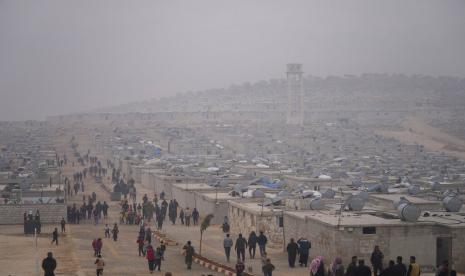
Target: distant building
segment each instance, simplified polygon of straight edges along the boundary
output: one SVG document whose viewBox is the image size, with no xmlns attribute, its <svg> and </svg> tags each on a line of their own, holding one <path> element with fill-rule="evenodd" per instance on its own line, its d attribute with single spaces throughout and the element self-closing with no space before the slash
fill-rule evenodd
<svg viewBox="0 0 465 276">
<path fill-rule="evenodd" d="M 303 91 L 302 64 L 287 64 L 287 91 L 288 95 L 287 112 L 287 116 L 286 123 L 289 125 L 303 125 Z"/>
</svg>

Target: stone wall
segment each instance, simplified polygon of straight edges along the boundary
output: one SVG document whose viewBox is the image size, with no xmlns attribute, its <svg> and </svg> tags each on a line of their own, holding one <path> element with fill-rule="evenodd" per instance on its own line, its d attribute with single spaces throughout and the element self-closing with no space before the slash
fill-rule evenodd
<svg viewBox="0 0 465 276">
<path fill-rule="evenodd" d="M 457 270 L 459 272 L 464 273 L 465 271 L 465 229 L 461 228 L 463 229 L 454 229 L 451 231 L 452 235 L 452 262 L 451 264 L 453 269 Z"/>
<path fill-rule="evenodd" d="M 281 212 L 256 212 L 240 207 L 240 203 L 229 201 L 228 216 L 231 228 L 231 232 L 237 234 L 242 233 L 247 238 L 251 231 L 254 231 L 258 234 L 261 230 L 266 235 L 270 246 L 276 248 L 282 248 L 283 244 L 283 228 L 279 226 L 279 217 L 281 216 Z"/>
<path fill-rule="evenodd" d="M 205 197 L 201 192 L 194 192 L 196 207 L 202 217 L 208 214 L 213 214 L 214 218 L 212 219 L 211 224 L 222 224 L 224 220 L 224 216 L 228 216 L 228 208 L 229 204 L 227 201 L 221 200 L 217 202 L 213 199 Z"/>
<path fill-rule="evenodd" d="M 41 222 L 45 224 L 50 223 L 55 224 L 60 222 L 62 217 L 66 217 L 66 204 L 19 204 L 15 205 L 11 204 L 5 205 L 0 205 L 0 224 L 23 224 L 23 216 L 24 212 L 32 211 L 35 216 L 36 210 L 39 210 L 41 218 Z"/>
</svg>

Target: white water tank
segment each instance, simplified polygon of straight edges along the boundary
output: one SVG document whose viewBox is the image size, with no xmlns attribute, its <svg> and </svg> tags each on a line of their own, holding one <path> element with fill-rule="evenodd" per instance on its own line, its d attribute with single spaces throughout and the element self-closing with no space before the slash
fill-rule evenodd
<svg viewBox="0 0 465 276">
<path fill-rule="evenodd" d="M 317 198 L 313 199 L 311 199 L 309 203 L 309 206 L 310 210 L 320 210 L 324 208 L 324 204 L 321 199 Z"/>
<path fill-rule="evenodd" d="M 349 198 L 346 203 L 346 206 L 348 206 L 349 210 L 354 211 L 361 211 L 363 208 L 365 204 L 365 202 L 363 199 L 363 198 L 356 196 Z"/>
<path fill-rule="evenodd" d="M 416 222 L 420 216 L 421 215 L 421 211 L 418 207 L 414 205 L 409 202 L 401 202 L 397 207 L 398 214 L 400 218 L 402 221 L 411 222 Z"/>
<path fill-rule="evenodd" d="M 413 185 L 409 187 L 408 188 L 408 194 L 411 195 L 417 195 L 421 192 L 421 188 L 417 185 Z"/>
<path fill-rule="evenodd" d="M 370 194 L 369 193 L 365 191 L 361 191 L 357 196 L 363 200 L 364 201 L 368 201 L 370 196 Z"/>
<path fill-rule="evenodd" d="M 459 212 L 461 208 L 463 203 L 459 197 L 455 194 L 452 193 L 445 196 L 442 201 L 443 205 L 447 212 Z"/>
<path fill-rule="evenodd" d="M 332 189 L 328 189 L 322 193 L 322 197 L 325 198 L 334 198 L 336 194 L 336 192 Z"/>
<path fill-rule="evenodd" d="M 265 198 L 265 194 L 262 190 L 258 189 L 254 190 L 252 193 L 252 197 L 255 198 Z"/>
</svg>

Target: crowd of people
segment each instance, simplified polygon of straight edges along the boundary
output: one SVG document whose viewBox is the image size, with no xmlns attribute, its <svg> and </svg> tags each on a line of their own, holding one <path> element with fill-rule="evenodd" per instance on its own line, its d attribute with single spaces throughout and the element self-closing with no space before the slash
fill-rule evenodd
<svg viewBox="0 0 465 276">
<path fill-rule="evenodd" d="M 91 194 L 93 195 L 89 195 L 86 202 L 85 196 L 83 196 L 83 201 L 82 205 L 78 207 L 75 203 L 71 206 L 67 206 L 67 222 L 74 224 L 78 224 L 82 221 L 93 221 L 94 224 L 97 225 L 101 219 L 106 220 L 108 217 L 108 212 L 109 206 L 106 201 L 101 202 L 97 200 L 95 192 Z"/>
<path fill-rule="evenodd" d="M 146 193 L 142 198 L 141 202 L 137 203 L 136 190 L 132 178 L 126 184 L 120 172 L 112 166 L 112 177 L 114 185 L 123 185 L 127 191 L 123 196 L 121 203 L 120 224 L 139 225 L 139 230 L 136 240 L 138 257 L 146 258 L 150 274 L 161 270 L 162 263 L 165 259 L 166 245 L 163 241 L 156 244 L 152 239 L 153 232 L 149 225 L 153 219 L 157 231 L 163 230 L 163 225 L 167 218 L 173 226 L 179 218 L 181 224 L 187 227 L 199 225 L 200 212 L 194 207 L 191 211 L 189 207 L 181 208 L 175 198 L 168 200 L 164 192 L 155 195 L 150 201 Z M 309 275 L 315 276 L 418 276 L 422 273 L 415 256 L 411 256 L 408 265 L 404 264 L 401 256 L 387 262 L 388 266 L 384 267 L 385 262 L 383 254 L 379 246 L 375 246 L 368 263 L 354 255 L 350 263 L 345 266 L 341 257 L 337 257 L 332 260 L 327 260 L 322 256 L 317 256 L 309 261 L 312 246 L 310 241 L 303 236 L 296 240 L 292 237 L 286 247 L 288 266 L 293 269 L 298 261 L 299 267 L 308 267 Z M 229 223 L 226 216 L 222 227 L 225 233 L 223 244 L 226 260 L 229 264 L 232 250 L 236 256 L 235 271 L 237 275 L 245 275 L 247 254 L 249 259 L 256 259 L 256 251 L 259 252 L 263 276 L 271 276 L 277 268 L 272 262 L 267 252 L 268 238 L 262 230 L 258 234 L 253 231 L 246 237 L 239 233 L 234 241 L 229 232 Z M 109 205 L 105 202 L 98 201 L 95 192 L 87 197 L 84 195 L 83 202 L 79 207 L 75 204 L 67 207 L 67 223 L 79 223 L 83 220 L 92 220 L 97 225 L 102 218 L 107 220 Z M 90 167 L 73 174 L 73 179 L 78 188 L 75 192 L 76 195 L 80 188 L 84 194 L 83 179 L 89 174 L 93 176 L 106 176 L 106 169 L 102 168 L 100 161 L 95 157 L 85 156 L 82 162 L 90 162 Z M 102 256 L 103 242 L 102 238 L 94 238 L 92 242 L 93 256 L 96 257 L 95 263 L 97 276 L 102 275 L 105 264 Z M 188 241 L 183 247 L 185 262 L 188 270 L 192 269 L 195 252 L 192 242 Z M 41 264 L 46 275 L 52 275 L 57 265 L 50 251 Z M 119 228 L 116 222 L 112 228 L 106 223 L 104 229 L 105 238 L 112 237 L 114 242 L 118 241 Z M 450 271 L 448 262 L 444 261 L 437 271 L 437 276 L 455 276 L 455 271 Z M 56 227 L 52 235 L 52 242 L 58 246 L 58 230 Z M 61 226 L 62 233 L 66 231 L 66 221 L 62 217 Z M 65 155 L 61 162 L 66 164 L 67 160 Z M 107 167 L 113 165 L 111 161 L 107 160 Z M 65 184 L 69 185 L 69 181 L 66 177 Z M 165 275 L 172 275 L 168 271 Z"/>
</svg>

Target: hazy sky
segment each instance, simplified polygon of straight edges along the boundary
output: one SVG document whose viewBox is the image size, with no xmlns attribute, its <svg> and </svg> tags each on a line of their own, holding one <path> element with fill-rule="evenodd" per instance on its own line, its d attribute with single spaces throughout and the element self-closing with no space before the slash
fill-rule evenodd
<svg viewBox="0 0 465 276">
<path fill-rule="evenodd" d="M 306 73 L 321 76 L 376 72 L 465 76 L 465 1 L 391 0 L 342 1 L 244 0 L 188 0 L 184 1 L 98 0 L 53 1 L 37 0 L 0 0 L 0 120 L 21 119 L 42 119 L 47 115 L 68 113 L 193 90 L 228 86 L 234 83 L 284 77 L 285 63 L 302 62 Z"/>
</svg>

